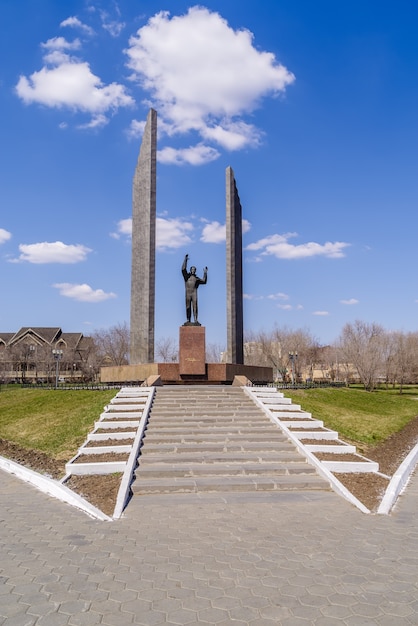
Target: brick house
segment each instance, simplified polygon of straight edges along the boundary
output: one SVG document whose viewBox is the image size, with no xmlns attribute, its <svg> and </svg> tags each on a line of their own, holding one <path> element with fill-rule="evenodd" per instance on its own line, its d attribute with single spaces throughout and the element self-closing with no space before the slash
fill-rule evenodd
<svg viewBox="0 0 418 626">
<path fill-rule="evenodd" d="M 0 333 L 0 382 L 22 382 L 29 383 L 52 382 L 59 371 L 60 382 L 92 381 L 98 372 L 95 357 L 94 340 L 90 337 L 86 337 L 81 333 L 65 333 L 58 327 L 23 327 L 15 333 Z"/>
</svg>

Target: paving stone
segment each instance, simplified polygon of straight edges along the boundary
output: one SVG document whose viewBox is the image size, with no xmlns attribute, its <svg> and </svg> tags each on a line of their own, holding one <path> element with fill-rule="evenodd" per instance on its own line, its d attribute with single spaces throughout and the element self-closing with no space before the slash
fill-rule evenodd
<svg viewBox="0 0 418 626">
<path fill-rule="evenodd" d="M 115 522 L 105 523 L 94 520 L 5 473 L 0 474 L 0 506 L 2 521 L 0 571 L 0 624 L 7 626 L 71 626 L 100 623 L 110 626 L 169 624 L 279 626 L 334 626 L 337 622 L 347 626 L 415 626 L 418 622 L 416 575 L 418 548 L 418 521 L 416 513 L 418 494 L 418 477 L 414 475 L 391 516 L 366 516 L 331 492 L 276 499 L 255 499 L 245 494 L 237 498 L 230 495 L 184 498 L 132 498 L 122 518 Z"/>
<path fill-rule="evenodd" d="M 0 617 L 0 624 L 5 624 L 8 626 L 32 626 L 36 624 L 36 618 L 30 615 L 24 614 L 19 614 L 9 618 L 8 618 L 3 621 Z"/>
<path fill-rule="evenodd" d="M 102 623 L 102 616 L 96 613 L 90 612 L 85 612 L 81 613 L 76 613 L 71 615 L 69 621 L 69 626 L 88 626 Z"/>
</svg>

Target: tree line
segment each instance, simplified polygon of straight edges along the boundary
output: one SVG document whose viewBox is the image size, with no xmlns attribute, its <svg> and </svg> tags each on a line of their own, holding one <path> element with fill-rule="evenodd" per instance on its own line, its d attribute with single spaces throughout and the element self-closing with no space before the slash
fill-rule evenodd
<svg viewBox="0 0 418 626">
<path fill-rule="evenodd" d="M 292 329 L 276 326 L 272 330 L 247 333 L 244 345 L 244 360 L 246 364 L 272 367 L 275 380 L 288 383 L 319 381 L 359 382 L 370 392 L 379 384 L 390 386 L 398 385 L 401 393 L 404 385 L 418 383 L 418 332 L 388 331 L 378 324 L 357 320 L 346 324 L 334 343 L 324 346 L 306 329 Z M 67 379 L 96 380 L 102 366 L 119 366 L 129 364 L 129 326 L 123 323 L 93 333 L 91 348 L 82 360 L 69 352 L 63 354 L 60 369 Z M 51 379 L 56 364 L 50 350 L 45 347 L 33 353 L 28 345 L 22 345 L 9 353 L 0 351 L 0 378 L 5 378 L 6 370 L 15 369 L 15 379 L 24 381 L 30 370 L 32 381 L 41 368 Z M 178 362 L 178 345 L 174 339 L 165 337 L 157 340 L 155 347 L 155 362 Z M 206 362 L 222 362 L 226 351 L 221 344 L 209 343 L 206 348 Z"/>
<path fill-rule="evenodd" d="M 398 385 L 401 393 L 405 384 L 418 383 L 418 332 L 389 331 L 379 324 L 357 320 L 352 323 L 347 323 L 333 344 L 324 346 L 306 329 L 290 329 L 286 327 L 276 327 L 269 331 L 260 331 L 246 334 L 244 346 L 244 360 L 246 364 L 272 367 L 275 379 L 285 382 L 302 382 L 320 380 L 342 381 L 346 383 L 359 382 L 370 392 L 380 383 L 388 386 Z M 95 333 L 94 338 L 98 353 L 98 357 L 102 364 L 122 365 L 129 362 L 129 327 L 125 324 L 115 326 L 107 330 Z M 156 341 L 155 352 L 155 361 L 160 362 L 176 362 L 178 358 L 178 346 L 173 338 L 162 338 Z M 222 362 L 225 350 L 221 344 L 207 344 L 206 355 L 207 362 Z"/>
</svg>

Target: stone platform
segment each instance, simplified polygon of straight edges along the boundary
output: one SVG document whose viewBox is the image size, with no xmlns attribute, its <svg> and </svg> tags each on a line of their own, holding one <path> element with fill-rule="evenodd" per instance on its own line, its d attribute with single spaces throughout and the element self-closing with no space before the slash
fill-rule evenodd
<svg viewBox="0 0 418 626">
<path fill-rule="evenodd" d="M 102 383 L 140 384 L 151 376 L 160 376 L 163 384 L 231 384 L 236 376 L 244 376 L 255 384 L 265 384 L 273 381 L 273 368 L 223 363 L 206 363 L 204 374 L 181 374 L 180 363 L 151 363 L 134 365 L 102 367 L 100 371 L 100 379 Z"/>
</svg>

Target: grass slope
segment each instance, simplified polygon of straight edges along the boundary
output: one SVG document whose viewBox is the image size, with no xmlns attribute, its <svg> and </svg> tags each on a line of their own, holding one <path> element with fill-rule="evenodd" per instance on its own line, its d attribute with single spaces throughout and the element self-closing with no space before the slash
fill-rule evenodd
<svg viewBox="0 0 418 626">
<path fill-rule="evenodd" d="M 338 431 L 341 437 L 357 442 L 372 445 L 384 441 L 393 434 L 398 432 L 412 420 L 418 413 L 418 387 L 412 386 L 405 389 L 401 395 L 398 390 L 379 390 L 371 393 L 361 389 L 345 388 L 306 389 L 296 390 L 291 389 L 285 390 L 284 395 L 291 398 L 293 402 L 301 405 L 302 409 L 311 413 L 314 418 L 323 420 L 325 427 Z"/>
<path fill-rule="evenodd" d="M 71 458 L 85 439 L 87 434 L 93 429 L 94 423 L 99 417 L 104 407 L 116 394 L 116 390 L 97 391 L 83 390 L 72 390 L 22 389 L 18 388 L 14 389 L 7 388 L 0 392 L 0 438 L 7 440 L 27 449 L 32 449 L 46 453 L 52 458 L 65 460 Z"/>
</svg>

